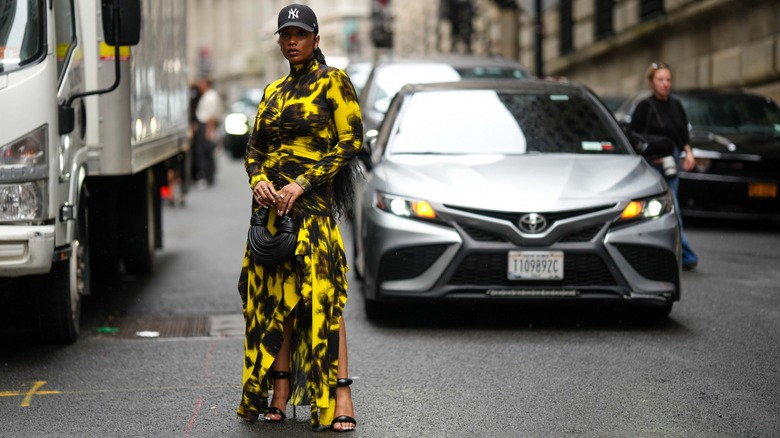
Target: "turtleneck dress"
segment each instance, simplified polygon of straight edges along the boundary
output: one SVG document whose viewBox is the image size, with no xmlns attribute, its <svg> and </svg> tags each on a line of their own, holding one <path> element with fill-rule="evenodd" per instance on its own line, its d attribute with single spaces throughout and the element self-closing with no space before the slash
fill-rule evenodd
<svg viewBox="0 0 780 438">
<path fill-rule="evenodd" d="M 362 148 L 362 120 L 356 93 L 347 75 L 341 70 L 323 65 L 312 59 L 307 63 L 290 66 L 290 73 L 267 86 L 258 109 L 254 130 L 247 146 L 244 162 L 251 189 L 260 181 L 270 181 L 277 190 L 294 181 L 304 189 L 304 194 L 297 199 L 290 213 L 299 225 L 295 258 L 274 267 L 267 267 L 255 262 L 247 246 L 245 251 L 238 287 L 243 305 L 246 328 L 244 350 L 243 393 L 237 415 L 253 422 L 268 409 L 268 392 L 274 383 L 267 375 L 282 345 L 284 320 L 292 313 L 294 320 L 294 332 L 291 348 L 291 405 L 311 405 L 311 426 L 315 427 L 331 425 L 334 415 L 339 345 L 339 323 L 347 298 L 347 263 L 343 242 L 334 213 L 334 177 Z M 276 209 L 270 208 L 269 228 L 273 232 Z M 252 210 L 260 207 L 253 198 Z"/>
</svg>

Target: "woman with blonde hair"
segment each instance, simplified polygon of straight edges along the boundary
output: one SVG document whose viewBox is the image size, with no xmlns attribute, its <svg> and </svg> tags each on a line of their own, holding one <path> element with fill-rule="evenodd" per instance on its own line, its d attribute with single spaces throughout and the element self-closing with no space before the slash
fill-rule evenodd
<svg viewBox="0 0 780 438">
<path fill-rule="evenodd" d="M 653 92 L 651 96 L 639 102 L 631 117 L 630 130 L 642 134 L 660 135 L 668 138 L 675 144 L 674 155 L 653 163 L 654 167 L 663 174 L 672 191 L 676 209 L 680 218 L 680 226 L 682 231 L 682 220 L 677 196 L 679 187 L 679 169 L 689 171 L 693 169 L 695 162 L 690 140 L 687 115 L 680 101 L 671 95 L 672 81 L 672 73 L 670 67 L 664 63 L 652 63 L 647 70 L 646 75 L 649 85 Z M 694 269 L 698 264 L 698 257 L 692 249 L 684 232 L 681 232 L 682 238 L 682 265 L 684 269 L 689 270 Z M 685 155 L 681 159 L 683 151 Z"/>
</svg>

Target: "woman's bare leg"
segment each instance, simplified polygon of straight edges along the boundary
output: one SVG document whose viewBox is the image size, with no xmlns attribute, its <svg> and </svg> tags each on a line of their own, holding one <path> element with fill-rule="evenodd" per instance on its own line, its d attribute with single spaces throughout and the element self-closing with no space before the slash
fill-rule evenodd
<svg viewBox="0 0 780 438">
<path fill-rule="evenodd" d="M 338 366 L 337 372 L 338 378 L 349 378 L 348 367 L 348 359 L 346 333 L 345 323 L 342 316 L 340 319 Z M 334 418 L 344 415 L 354 417 L 354 408 L 351 396 L 351 390 L 349 386 L 344 387 L 338 387 L 336 391 L 336 405 L 334 413 Z M 355 427 L 352 423 L 342 422 L 332 424 L 333 429 L 342 430 Z"/>
<path fill-rule="evenodd" d="M 293 314 L 291 313 L 285 320 L 283 326 L 283 340 L 279 351 L 271 367 L 271 371 L 279 371 L 290 372 L 290 357 L 291 341 L 293 334 Z M 278 408 L 283 412 L 286 412 L 287 401 L 289 397 L 291 389 L 291 383 L 290 379 L 278 379 L 274 381 L 274 386 L 272 398 L 270 406 Z M 266 420 L 275 421 L 281 420 L 281 416 L 277 414 L 268 413 L 264 416 Z"/>
</svg>

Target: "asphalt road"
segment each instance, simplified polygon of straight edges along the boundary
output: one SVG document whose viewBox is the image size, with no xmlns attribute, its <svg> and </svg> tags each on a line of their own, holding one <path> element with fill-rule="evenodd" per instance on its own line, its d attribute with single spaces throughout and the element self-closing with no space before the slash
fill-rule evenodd
<svg viewBox="0 0 780 438">
<path fill-rule="evenodd" d="M 351 437 L 533 437 L 566 436 L 607 437 L 665 436 L 684 437 L 780 436 L 780 274 L 777 268 L 780 251 L 780 231 L 736 224 L 688 226 L 689 238 L 702 259 L 698 270 L 683 274 L 683 296 L 666 322 L 641 322 L 615 309 L 524 306 L 407 306 L 391 321 L 370 324 L 364 317 L 359 281 L 352 277 L 346 317 L 358 430 Z M 167 207 L 164 214 L 165 248 L 157 253 L 154 276 L 127 279 L 85 300 L 82 337 L 74 346 L 39 345 L 23 327 L 4 325 L 0 331 L 0 437 L 311 437 L 306 411 L 282 424 L 247 424 L 234 415 L 240 396 L 242 352 L 240 301 L 235 288 L 249 217 L 250 194 L 241 163 L 221 155 L 216 186 L 205 190 L 191 189 L 186 207 Z"/>
</svg>

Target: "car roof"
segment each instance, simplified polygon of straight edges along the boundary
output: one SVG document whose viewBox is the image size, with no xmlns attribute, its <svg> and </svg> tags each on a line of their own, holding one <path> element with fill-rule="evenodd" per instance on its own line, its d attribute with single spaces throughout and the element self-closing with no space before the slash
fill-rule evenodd
<svg viewBox="0 0 780 438">
<path fill-rule="evenodd" d="M 429 56 L 415 56 L 393 57 L 384 58 L 376 63 L 377 69 L 388 65 L 411 64 L 446 64 L 456 68 L 471 67 L 512 67 L 520 69 L 530 76 L 526 68 L 520 63 L 514 60 L 498 56 L 468 55 L 431 55 Z"/>
<path fill-rule="evenodd" d="M 734 89 L 706 89 L 694 88 L 692 89 L 688 89 L 672 90 L 672 95 L 678 95 L 692 97 L 708 97 L 715 98 L 738 97 L 751 97 L 761 99 L 771 99 L 770 97 L 760 94 L 742 90 Z"/>
<path fill-rule="evenodd" d="M 457 90 L 496 90 L 538 92 L 563 93 L 587 94 L 588 90 L 585 86 L 575 83 L 567 83 L 533 79 L 521 81 L 510 79 L 470 79 L 454 82 L 425 83 L 415 84 L 406 84 L 399 92 L 403 92 L 407 93 L 422 91 Z"/>
</svg>

